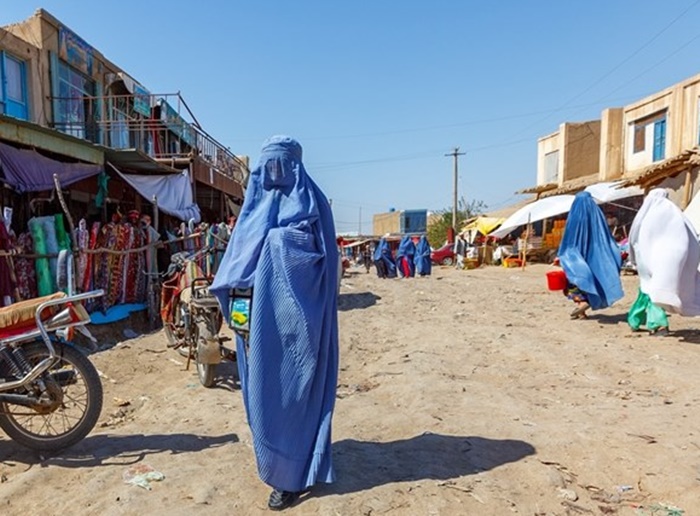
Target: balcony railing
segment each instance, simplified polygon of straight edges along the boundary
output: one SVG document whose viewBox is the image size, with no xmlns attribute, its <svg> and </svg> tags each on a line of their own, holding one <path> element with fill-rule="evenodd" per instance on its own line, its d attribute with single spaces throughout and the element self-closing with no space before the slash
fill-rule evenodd
<svg viewBox="0 0 700 516">
<path fill-rule="evenodd" d="M 53 127 L 62 132 L 116 149 L 136 149 L 161 162 L 175 162 L 200 156 L 219 172 L 243 184 L 247 181 L 247 166 L 230 151 L 201 128 L 179 94 L 145 95 L 121 95 L 69 97 L 53 97 L 54 115 Z"/>
</svg>

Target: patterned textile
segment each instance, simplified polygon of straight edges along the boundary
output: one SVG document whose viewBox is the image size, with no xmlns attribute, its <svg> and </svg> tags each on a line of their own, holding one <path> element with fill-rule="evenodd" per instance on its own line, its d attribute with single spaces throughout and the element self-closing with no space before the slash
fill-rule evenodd
<svg viewBox="0 0 700 516">
<path fill-rule="evenodd" d="M 26 258 L 15 258 L 15 267 L 18 284 L 19 296 L 24 300 L 38 297 L 36 278 L 36 273 L 33 260 Z M 32 238 L 30 232 L 25 232 L 18 236 L 16 245 L 17 251 L 21 254 L 31 254 L 34 248 Z"/>
<path fill-rule="evenodd" d="M 76 239 L 79 251 L 75 261 L 77 285 L 82 290 L 85 282 L 86 275 L 88 272 L 88 255 L 84 252 L 88 247 L 90 234 L 87 228 L 87 223 L 85 219 L 80 219 L 78 226 L 75 230 L 76 234 Z"/>
</svg>

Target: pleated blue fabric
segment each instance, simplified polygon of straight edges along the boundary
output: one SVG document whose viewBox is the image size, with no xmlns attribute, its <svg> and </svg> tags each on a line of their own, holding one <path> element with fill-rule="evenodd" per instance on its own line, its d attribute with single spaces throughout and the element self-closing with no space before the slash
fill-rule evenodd
<svg viewBox="0 0 700 516">
<path fill-rule="evenodd" d="M 422 276 L 431 275 L 431 249 L 426 236 L 422 235 L 416 247 L 414 259 L 415 268 L 418 275 Z"/>
<path fill-rule="evenodd" d="M 400 242 L 397 252 L 396 259 L 397 270 L 401 277 L 411 277 L 415 276 L 415 265 L 414 263 L 415 247 L 414 243 L 409 235 L 405 235 Z"/>
<path fill-rule="evenodd" d="M 249 343 L 247 350 L 243 338 L 237 337 L 238 365 L 243 396 L 253 441 L 260 478 L 274 488 L 286 491 L 303 491 L 318 482 L 330 483 L 334 480 L 331 452 L 331 423 L 334 406 L 338 371 L 338 334 L 337 309 L 338 256 L 332 212 L 328 200 L 308 175 L 303 165 L 301 145 L 290 137 L 278 136 L 269 139 L 263 147 L 259 163 L 251 173 L 244 203 L 235 229 L 211 288 L 212 293 L 218 298 L 226 318 L 230 320 L 231 291 L 235 288 L 252 288 Z"/>
<path fill-rule="evenodd" d="M 396 266 L 389 243 L 387 242 L 385 238 L 381 238 L 379 243 L 375 249 L 374 256 L 373 256 L 375 263 L 381 261 L 385 267 L 386 277 L 391 278 L 395 278 L 397 274 L 396 270 Z M 378 267 L 377 269 L 379 274 L 380 267 Z"/>
<path fill-rule="evenodd" d="M 608 307 L 624 296 L 620 277 L 621 259 L 620 250 L 608 227 L 604 214 L 588 192 L 584 191 L 576 195 L 568 216 L 563 237 L 559 250 L 559 259 L 568 281 L 585 293 L 590 307 L 594 310 Z"/>
</svg>

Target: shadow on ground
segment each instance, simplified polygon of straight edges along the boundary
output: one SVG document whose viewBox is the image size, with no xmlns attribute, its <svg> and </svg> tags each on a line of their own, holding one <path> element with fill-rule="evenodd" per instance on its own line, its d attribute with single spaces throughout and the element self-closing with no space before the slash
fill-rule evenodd
<svg viewBox="0 0 700 516">
<path fill-rule="evenodd" d="M 447 480 L 490 470 L 505 464 L 518 461 L 536 452 L 535 448 L 527 442 L 516 440 L 500 440 L 474 436 L 454 436 L 426 433 L 409 439 L 389 442 L 366 442 L 349 439 L 333 443 L 334 461 L 338 482 L 328 485 L 319 485 L 311 494 L 317 496 L 358 492 L 391 483 L 429 479 L 434 480 Z"/>
<path fill-rule="evenodd" d="M 680 329 L 676 330 L 670 330 L 670 337 L 675 337 L 681 342 L 691 343 L 696 344 L 700 344 L 700 330 L 690 329 Z"/>
<path fill-rule="evenodd" d="M 83 468 L 116 465 L 128 465 L 138 463 L 149 455 L 164 453 L 177 454 L 198 452 L 206 449 L 220 447 L 238 442 L 238 435 L 230 433 L 218 436 L 205 436 L 177 433 L 149 435 L 138 434 L 132 435 L 91 435 L 76 445 L 58 454 L 40 454 L 22 447 L 10 440 L 0 440 L 0 462 L 17 462 L 32 465 L 39 464 L 43 467 L 54 466 L 73 468 Z"/>
<path fill-rule="evenodd" d="M 594 313 L 589 315 L 588 315 L 587 319 L 593 321 L 603 324 L 615 325 L 623 323 L 627 323 L 627 313 L 614 314 Z"/>
<path fill-rule="evenodd" d="M 338 310 L 345 311 L 367 308 L 376 304 L 377 300 L 382 298 L 371 292 L 363 292 L 361 293 L 344 293 L 339 295 L 338 300 Z"/>
</svg>

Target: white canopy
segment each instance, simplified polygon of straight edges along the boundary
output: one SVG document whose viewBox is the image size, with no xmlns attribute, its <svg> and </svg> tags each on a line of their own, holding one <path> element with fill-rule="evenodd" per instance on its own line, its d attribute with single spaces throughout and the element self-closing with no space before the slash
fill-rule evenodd
<svg viewBox="0 0 700 516">
<path fill-rule="evenodd" d="M 542 198 L 527 205 L 517 211 L 512 215 L 495 231 L 488 235 L 501 238 L 520 226 L 566 213 L 570 210 L 575 196 L 567 194 Z M 588 191 L 598 204 L 605 204 L 626 198 L 644 194 L 643 190 L 636 186 L 617 188 L 619 182 L 607 182 L 590 185 L 583 190 Z M 698 201 L 697 212 L 700 220 L 700 201 Z"/>
<path fill-rule="evenodd" d="M 542 220 L 566 213 L 570 210 L 575 197 L 574 195 L 559 195 L 540 199 L 521 208 L 505 220 L 498 229 L 490 233 L 489 236 L 500 238 L 508 234 L 518 227 L 530 223 Z"/>
<path fill-rule="evenodd" d="M 618 181 L 616 182 L 606 182 L 593 184 L 585 188 L 594 198 L 598 204 L 602 204 L 612 202 L 626 198 L 640 195 L 644 195 L 644 191 L 638 186 L 633 186 L 621 188 L 616 187 L 621 183 Z"/>
</svg>

